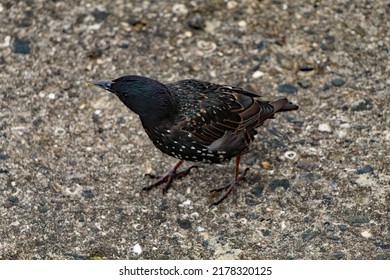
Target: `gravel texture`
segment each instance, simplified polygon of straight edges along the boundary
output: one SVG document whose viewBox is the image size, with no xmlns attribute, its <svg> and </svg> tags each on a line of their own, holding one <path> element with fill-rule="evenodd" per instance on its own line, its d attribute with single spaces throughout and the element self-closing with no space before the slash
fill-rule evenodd
<svg viewBox="0 0 390 280">
<path fill-rule="evenodd" d="M 0 234 L 0 259 L 390 259 L 390 2 L 381 0 L 303 1 L 250 0 L 236 1 L 209 0 L 177 1 L 49 1 L 37 0 L 15 1 L 3 0 L 0 5 Z M 208 190 L 226 184 L 232 176 L 234 161 L 220 165 L 204 165 L 173 185 L 165 196 L 159 188 L 144 194 L 140 189 L 152 181 L 144 173 L 165 171 L 176 160 L 160 153 L 147 138 L 136 115 L 132 113 L 114 96 L 85 84 L 87 80 L 115 78 L 127 74 L 141 74 L 166 82 L 190 78 L 240 86 L 259 93 L 269 101 L 284 95 L 301 106 L 299 111 L 280 114 L 261 128 L 251 152 L 243 157 L 241 169 L 250 168 L 245 181 L 218 207 L 208 208 L 213 199 Z"/>
</svg>

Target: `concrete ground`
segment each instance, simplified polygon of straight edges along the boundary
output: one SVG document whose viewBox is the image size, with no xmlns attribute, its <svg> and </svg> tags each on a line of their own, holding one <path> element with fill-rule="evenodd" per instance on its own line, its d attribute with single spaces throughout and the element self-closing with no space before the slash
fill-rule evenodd
<svg viewBox="0 0 390 280">
<path fill-rule="evenodd" d="M 298 1 L 256 0 L 232 1 L 223 0 L 163 1 L 48 1 L 36 0 L 18 1 L 4 0 L 0 6 L 0 259 L 390 259 L 390 2 L 383 0 Z M 146 193 L 140 190 L 152 182 L 144 173 L 165 171 L 176 161 L 156 149 L 147 137 L 136 115 L 128 110 L 114 95 L 86 85 L 84 81 L 115 78 L 127 74 L 140 74 L 166 82 L 191 78 L 238 86 L 257 92 L 267 101 L 286 96 L 301 107 L 299 111 L 280 114 L 261 128 L 249 154 L 243 155 L 241 169 L 250 168 L 245 180 L 220 206 L 208 208 L 212 200 L 209 191 L 230 181 L 235 161 L 219 165 L 204 165 L 173 185 L 165 196 L 159 188 Z"/>
</svg>

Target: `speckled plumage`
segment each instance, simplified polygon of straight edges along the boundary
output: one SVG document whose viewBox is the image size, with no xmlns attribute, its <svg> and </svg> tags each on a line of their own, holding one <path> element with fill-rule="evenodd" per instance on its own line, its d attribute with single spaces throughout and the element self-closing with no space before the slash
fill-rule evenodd
<svg viewBox="0 0 390 280">
<path fill-rule="evenodd" d="M 121 77 L 112 81 L 99 81 L 94 84 L 116 94 L 125 105 L 139 115 L 144 128 L 152 142 L 163 152 L 181 160 L 211 163 L 219 163 L 238 156 L 237 166 L 239 162 L 239 156 L 246 152 L 256 133 L 256 128 L 263 124 L 265 120 L 272 118 L 276 112 L 294 110 L 299 108 L 285 99 L 280 99 L 274 102 L 262 101 L 258 100 L 258 95 L 233 86 L 220 85 L 194 80 L 184 80 L 173 83 L 163 84 L 155 80 L 140 76 L 133 75 Z"/>
</svg>

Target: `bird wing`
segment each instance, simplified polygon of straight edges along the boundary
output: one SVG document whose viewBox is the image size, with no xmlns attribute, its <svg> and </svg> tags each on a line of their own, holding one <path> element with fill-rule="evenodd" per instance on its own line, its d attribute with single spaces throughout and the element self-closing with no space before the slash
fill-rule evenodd
<svg viewBox="0 0 390 280">
<path fill-rule="evenodd" d="M 247 132 L 260 125 L 267 119 L 273 116 L 275 111 L 273 106 L 268 102 L 263 102 L 255 99 L 258 95 L 236 87 L 218 85 L 209 83 L 202 83 L 201 86 L 197 83 L 195 89 L 196 92 L 194 100 L 191 100 L 192 108 L 183 110 L 184 119 L 179 124 L 180 128 L 190 133 L 194 139 L 214 150 L 226 148 L 229 142 L 235 144 L 248 140 Z"/>
</svg>

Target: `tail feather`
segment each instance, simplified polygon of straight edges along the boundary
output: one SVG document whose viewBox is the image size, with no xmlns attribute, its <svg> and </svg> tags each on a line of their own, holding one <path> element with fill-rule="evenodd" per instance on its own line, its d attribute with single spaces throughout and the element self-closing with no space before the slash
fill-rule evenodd
<svg viewBox="0 0 390 280">
<path fill-rule="evenodd" d="M 274 113 L 279 112 L 296 110 L 300 107 L 296 105 L 290 102 L 289 102 L 287 98 L 283 98 L 281 99 L 280 99 L 270 103 L 274 108 Z"/>
</svg>

